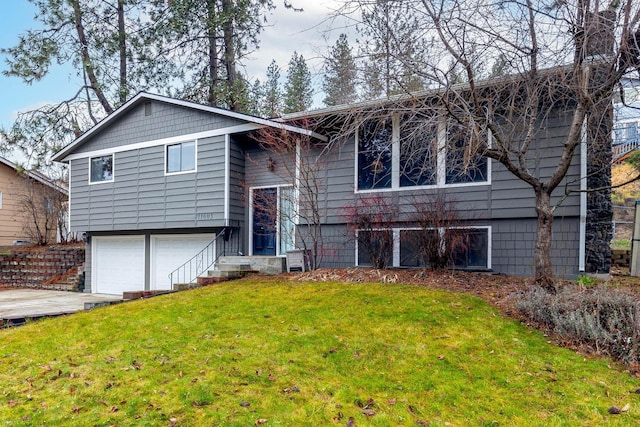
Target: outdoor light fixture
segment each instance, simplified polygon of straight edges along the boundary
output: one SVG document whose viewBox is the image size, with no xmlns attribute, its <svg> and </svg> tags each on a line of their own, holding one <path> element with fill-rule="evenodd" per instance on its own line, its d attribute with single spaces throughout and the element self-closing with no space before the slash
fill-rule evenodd
<svg viewBox="0 0 640 427">
<path fill-rule="evenodd" d="M 270 157 L 268 157 L 267 160 L 267 167 L 268 171 L 273 172 L 274 172 L 276 163 L 275 160 Z"/>
</svg>

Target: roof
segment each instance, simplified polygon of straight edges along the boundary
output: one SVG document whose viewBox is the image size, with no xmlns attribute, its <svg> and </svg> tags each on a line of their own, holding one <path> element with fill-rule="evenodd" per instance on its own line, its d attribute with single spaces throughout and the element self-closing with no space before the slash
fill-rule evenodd
<svg viewBox="0 0 640 427">
<path fill-rule="evenodd" d="M 20 172 L 28 177 L 37 181 L 45 185 L 66 195 L 68 195 L 68 191 L 63 187 L 59 185 L 54 182 L 48 177 L 41 173 L 36 171 L 30 171 L 25 169 Z M 17 172 L 20 169 L 19 166 L 14 163 L 3 157 L 0 157 L 0 164 L 3 164 L 11 168 Z"/>
<path fill-rule="evenodd" d="M 227 117 L 238 119 L 264 126 L 278 128 L 297 133 L 307 135 L 326 142 L 328 138 L 313 131 L 306 129 L 281 123 L 281 122 L 210 106 L 164 96 L 145 92 L 140 92 L 90 129 L 62 149 L 52 157 L 53 161 L 63 162 L 66 156 L 71 153 L 78 147 L 105 128 L 120 117 L 141 103 L 147 101 L 156 101 L 183 107 L 190 108 Z"/>
</svg>

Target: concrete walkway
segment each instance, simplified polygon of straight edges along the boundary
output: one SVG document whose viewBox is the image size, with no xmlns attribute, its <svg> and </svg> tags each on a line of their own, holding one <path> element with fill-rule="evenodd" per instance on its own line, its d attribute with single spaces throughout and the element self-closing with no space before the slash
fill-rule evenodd
<svg viewBox="0 0 640 427">
<path fill-rule="evenodd" d="M 122 301 L 122 298 L 116 295 L 96 294 L 58 291 L 27 289 L 0 290 L 0 320 L 18 320 L 74 313 L 100 305 L 109 304 Z"/>
</svg>

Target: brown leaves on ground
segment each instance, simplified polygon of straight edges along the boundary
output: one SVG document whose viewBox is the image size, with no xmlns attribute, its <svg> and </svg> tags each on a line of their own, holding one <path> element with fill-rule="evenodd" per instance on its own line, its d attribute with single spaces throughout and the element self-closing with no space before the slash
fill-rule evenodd
<svg viewBox="0 0 640 427">
<path fill-rule="evenodd" d="M 338 282 L 359 283 L 374 282 L 387 283 L 410 284 L 432 288 L 474 295 L 486 300 L 493 305 L 500 306 L 505 297 L 513 293 L 525 290 L 531 283 L 531 279 L 507 276 L 488 273 L 476 273 L 457 271 L 435 271 L 416 269 L 391 269 L 381 270 L 369 268 L 354 268 L 332 269 L 324 268 L 302 273 L 290 273 L 285 275 L 289 280 L 302 281 L 325 282 L 333 281 Z"/>
</svg>

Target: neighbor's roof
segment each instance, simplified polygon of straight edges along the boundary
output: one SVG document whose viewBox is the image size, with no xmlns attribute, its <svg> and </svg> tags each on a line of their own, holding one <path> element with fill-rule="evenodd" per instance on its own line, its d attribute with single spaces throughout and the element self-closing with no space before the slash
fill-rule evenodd
<svg viewBox="0 0 640 427">
<path fill-rule="evenodd" d="M 210 106 L 164 96 L 145 92 L 140 92 L 90 129 L 69 144 L 53 156 L 52 160 L 60 162 L 78 147 L 105 128 L 112 122 L 129 111 L 136 106 L 143 102 L 151 100 L 216 114 L 245 121 L 259 125 L 283 129 L 292 132 L 311 136 L 326 142 L 328 138 L 310 130 L 285 124 L 272 120 Z"/>
<path fill-rule="evenodd" d="M 68 195 L 68 191 L 63 187 L 59 185 L 54 182 L 48 177 L 41 173 L 36 171 L 31 171 L 24 169 L 22 173 L 31 178 L 45 185 L 66 195 Z M 3 157 L 0 157 L 0 164 L 3 164 L 9 167 L 18 172 L 19 166 L 14 163 Z"/>
</svg>

